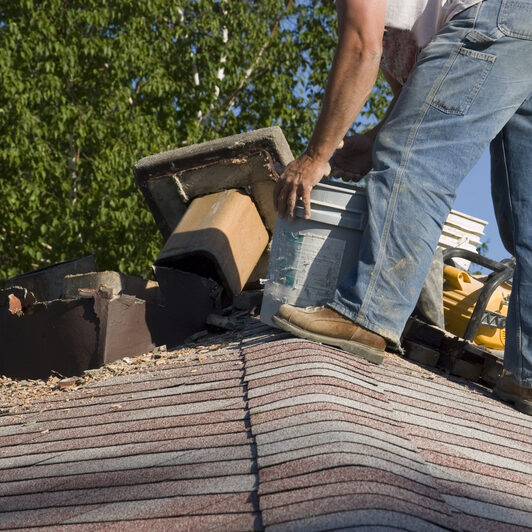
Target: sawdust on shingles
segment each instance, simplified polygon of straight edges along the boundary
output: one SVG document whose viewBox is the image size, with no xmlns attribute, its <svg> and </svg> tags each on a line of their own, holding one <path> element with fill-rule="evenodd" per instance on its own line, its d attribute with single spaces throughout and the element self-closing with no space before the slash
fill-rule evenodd
<svg viewBox="0 0 532 532">
<path fill-rule="evenodd" d="M 69 393 L 85 388 L 96 382 L 103 381 L 117 376 L 140 373 L 178 361 L 193 358 L 201 361 L 205 357 L 211 352 L 227 347 L 240 340 L 240 333 L 236 331 L 229 331 L 222 334 L 211 334 L 201 338 L 196 342 L 188 343 L 177 349 L 167 351 L 165 347 L 157 348 L 152 352 L 133 357 L 125 357 L 96 369 L 87 370 L 82 376 L 66 377 L 55 372 L 46 379 L 15 379 L 0 374 L 0 416 L 21 413 L 30 409 L 35 402 L 51 396 L 63 394 L 67 400 Z"/>
</svg>

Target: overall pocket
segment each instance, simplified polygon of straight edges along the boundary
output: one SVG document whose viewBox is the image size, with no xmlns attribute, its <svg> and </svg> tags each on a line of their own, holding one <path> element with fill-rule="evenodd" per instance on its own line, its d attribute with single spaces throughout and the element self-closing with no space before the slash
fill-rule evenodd
<svg viewBox="0 0 532 532">
<path fill-rule="evenodd" d="M 508 36 L 521 39 L 532 40 L 532 0 L 502 0 L 501 6 L 498 18 L 498 26 L 501 32 Z"/>
<path fill-rule="evenodd" d="M 494 55 L 467 48 L 466 44 L 461 44 L 458 50 L 448 61 L 447 71 L 430 103 L 434 107 L 447 114 L 465 115 L 471 106 L 484 83 L 496 59 Z"/>
</svg>

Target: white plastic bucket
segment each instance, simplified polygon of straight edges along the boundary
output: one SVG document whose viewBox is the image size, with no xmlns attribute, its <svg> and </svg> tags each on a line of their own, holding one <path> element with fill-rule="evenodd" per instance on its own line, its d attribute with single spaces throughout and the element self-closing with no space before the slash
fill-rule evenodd
<svg viewBox="0 0 532 532">
<path fill-rule="evenodd" d="M 337 284 L 357 263 L 361 237 L 367 222 L 367 203 L 364 188 L 341 184 L 330 184 L 318 183 L 311 192 L 311 218 L 304 220 L 304 209 L 300 204 L 296 208 L 296 218 L 292 220 L 278 218 L 273 236 L 268 269 L 268 279 L 265 285 L 263 301 L 261 309 L 261 321 L 273 326 L 271 318 L 284 302 L 301 307 L 320 305 L 332 300 Z"/>
</svg>

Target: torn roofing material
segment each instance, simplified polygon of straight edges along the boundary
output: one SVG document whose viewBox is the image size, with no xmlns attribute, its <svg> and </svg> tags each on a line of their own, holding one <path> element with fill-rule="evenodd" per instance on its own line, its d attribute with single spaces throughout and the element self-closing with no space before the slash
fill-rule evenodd
<svg viewBox="0 0 532 532">
<path fill-rule="evenodd" d="M 532 520 L 530 488 L 532 481 L 532 421 L 494 398 L 483 388 L 434 372 L 391 355 L 378 367 L 334 349 L 294 339 L 250 321 L 241 342 L 208 354 L 174 361 L 142 373 L 113 378 L 62 397 L 36 402 L 30 411 L 0 418 L 0 477 L 0 529 L 54 527 L 66 530 L 178 529 L 189 530 L 322 530 L 363 527 L 398 528 L 406 530 L 525 530 Z"/>
</svg>

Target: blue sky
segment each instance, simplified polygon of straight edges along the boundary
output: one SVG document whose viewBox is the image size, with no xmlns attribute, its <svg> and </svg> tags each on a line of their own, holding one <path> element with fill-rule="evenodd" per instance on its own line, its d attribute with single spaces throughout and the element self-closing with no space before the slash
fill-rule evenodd
<svg viewBox="0 0 532 532">
<path fill-rule="evenodd" d="M 473 169 L 463 182 L 459 189 L 456 201 L 453 208 L 459 211 L 484 220 L 488 222 L 484 234 L 482 241 L 486 242 L 488 247 L 487 256 L 492 259 L 499 260 L 509 257 L 510 255 L 505 249 L 500 239 L 495 218 L 491 197 L 490 170 L 490 160 L 488 151 L 486 151 Z"/>
</svg>

